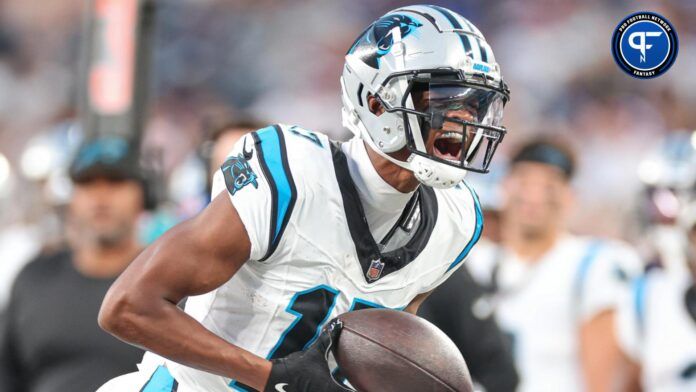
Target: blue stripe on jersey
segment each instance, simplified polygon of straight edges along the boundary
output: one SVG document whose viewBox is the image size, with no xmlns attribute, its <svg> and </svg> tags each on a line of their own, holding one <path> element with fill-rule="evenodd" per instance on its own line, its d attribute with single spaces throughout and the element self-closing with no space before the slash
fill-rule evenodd
<svg viewBox="0 0 696 392">
<path fill-rule="evenodd" d="M 159 365 L 153 374 L 150 379 L 140 391 L 141 392 L 171 392 L 175 390 L 177 383 L 166 367 Z"/>
<path fill-rule="evenodd" d="M 296 200 L 296 188 L 289 168 L 285 146 L 285 141 L 282 132 L 278 126 L 271 126 L 255 132 L 257 143 L 260 149 L 259 160 L 270 185 L 273 198 L 273 209 L 268 253 L 261 259 L 264 260 L 273 253 L 279 242 L 289 219 Z"/>
<path fill-rule="evenodd" d="M 633 290 L 633 296 L 636 319 L 640 332 L 642 333 L 644 329 L 645 317 L 645 301 L 646 291 L 647 275 L 643 274 L 634 281 Z"/>
<path fill-rule="evenodd" d="M 447 18 L 447 20 L 451 23 L 453 28 L 460 30 L 464 30 L 460 23 L 450 11 L 442 7 L 431 5 L 427 6 L 437 11 Z M 469 38 L 466 34 L 458 33 L 460 39 L 464 48 L 465 55 L 471 57 L 472 50 L 471 45 Z"/>
<path fill-rule="evenodd" d="M 475 230 L 472 237 L 463 250 L 458 256 L 452 264 L 448 267 L 447 271 L 451 270 L 464 260 L 469 253 L 473 247 L 478 241 L 481 235 L 483 227 L 483 215 L 478 197 L 475 191 L 465 182 L 464 183 L 468 189 L 471 194 L 475 204 L 476 220 Z"/>
<path fill-rule="evenodd" d="M 318 325 L 314 337 L 301 349 L 304 350 L 312 344 L 320 335 L 322 327 L 328 320 L 336 304 L 336 300 L 340 291 L 326 285 L 320 285 L 300 292 L 296 292 L 286 307 L 285 311 L 297 317 L 283 332 L 279 340 L 266 357 L 266 359 L 271 359 L 277 350 L 283 343 L 287 335 L 301 319 L 303 315 L 293 310 L 293 306 L 297 298 L 302 295 L 311 292 L 322 289 L 326 290 L 335 294 L 333 301 L 324 318 Z"/>
<path fill-rule="evenodd" d="M 596 259 L 599 252 L 603 244 L 601 240 L 594 240 L 588 245 L 584 255 L 579 264 L 574 284 L 574 290 L 575 298 L 580 299 L 585 281 L 590 269 L 590 268 Z"/>
<path fill-rule="evenodd" d="M 237 383 L 237 381 L 236 380 L 232 380 L 228 385 L 230 387 L 234 390 L 236 391 L 243 392 L 249 392 L 253 391 L 251 389 L 247 389 L 241 385 Z"/>
<path fill-rule="evenodd" d="M 287 212 L 292 195 L 292 191 L 290 185 L 287 174 L 283 166 L 282 153 L 280 147 L 280 136 L 273 126 L 257 131 L 263 151 L 264 160 L 270 171 L 278 193 L 276 201 L 278 208 L 275 225 L 274 235 L 271 241 L 275 242 L 278 238 L 283 218 Z"/>
</svg>

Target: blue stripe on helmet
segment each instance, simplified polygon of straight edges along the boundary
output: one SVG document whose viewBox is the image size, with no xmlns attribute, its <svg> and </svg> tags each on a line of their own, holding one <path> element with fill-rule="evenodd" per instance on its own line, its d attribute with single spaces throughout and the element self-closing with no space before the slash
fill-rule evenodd
<svg viewBox="0 0 696 392">
<path fill-rule="evenodd" d="M 478 44 L 481 51 L 481 57 L 482 61 L 487 63 L 489 62 L 488 47 L 487 43 L 486 42 L 482 40 L 476 39 Z"/>
<path fill-rule="evenodd" d="M 445 8 L 437 6 L 431 5 L 427 6 L 437 11 L 443 15 L 452 25 L 453 29 L 459 29 L 464 30 L 459 22 L 450 11 Z M 464 48 L 465 54 L 471 57 L 472 50 L 471 45 L 469 41 L 469 37 L 465 34 L 458 34 Z"/>
</svg>

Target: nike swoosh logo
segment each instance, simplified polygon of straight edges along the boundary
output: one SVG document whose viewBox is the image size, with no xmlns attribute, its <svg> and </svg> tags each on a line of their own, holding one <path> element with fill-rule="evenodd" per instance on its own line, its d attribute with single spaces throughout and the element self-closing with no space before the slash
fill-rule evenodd
<svg viewBox="0 0 696 392">
<path fill-rule="evenodd" d="M 285 389 L 285 387 L 289 384 L 285 383 L 280 383 L 275 385 L 275 390 L 279 392 L 288 392 Z"/>
</svg>

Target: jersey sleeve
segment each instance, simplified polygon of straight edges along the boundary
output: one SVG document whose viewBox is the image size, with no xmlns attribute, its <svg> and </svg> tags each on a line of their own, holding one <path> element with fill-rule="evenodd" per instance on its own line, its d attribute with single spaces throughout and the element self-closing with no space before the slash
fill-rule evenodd
<svg viewBox="0 0 696 392">
<path fill-rule="evenodd" d="M 625 354 L 636 362 L 640 362 L 642 343 L 642 328 L 645 297 L 646 281 L 646 276 L 641 276 L 632 283 L 630 291 L 627 291 L 620 299 L 616 315 L 615 330 L 619 347 Z"/>
<path fill-rule="evenodd" d="M 250 259 L 265 262 L 271 257 L 279 246 L 297 200 L 297 189 L 290 168 L 284 133 L 279 125 L 274 125 L 251 133 L 242 138 L 235 146 L 215 178 L 212 191 L 214 197 L 225 189 L 244 225 L 251 243 Z"/>
<path fill-rule="evenodd" d="M 239 140 L 219 170 L 215 173 L 212 186 L 212 199 L 224 191 L 233 204 L 247 232 L 251 245 L 250 260 L 262 260 L 268 252 L 271 215 L 272 211 L 271 203 L 272 198 L 270 185 L 263 174 L 253 134 L 248 134 Z"/>
<path fill-rule="evenodd" d="M 579 267 L 576 278 L 576 288 L 579 299 L 578 309 L 580 321 L 588 321 L 603 311 L 616 308 L 618 304 L 618 299 L 623 297 L 630 288 L 630 281 L 639 274 L 641 269 L 641 261 L 636 252 L 626 245 L 600 241 L 589 244 Z"/>
</svg>

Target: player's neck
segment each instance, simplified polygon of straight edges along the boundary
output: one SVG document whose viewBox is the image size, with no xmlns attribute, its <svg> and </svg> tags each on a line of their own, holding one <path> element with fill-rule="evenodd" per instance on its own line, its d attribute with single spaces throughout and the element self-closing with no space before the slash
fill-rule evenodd
<svg viewBox="0 0 696 392">
<path fill-rule="evenodd" d="M 135 238 L 127 238 L 123 242 L 116 245 L 107 247 L 96 244 L 82 244 L 74 248 L 73 264 L 80 273 L 88 277 L 102 279 L 116 277 L 123 271 L 141 250 L 141 246 Z"/>
<path fill-rule="evenodd" d="M 374 168 L 381 178 L 395 189 L 403 193 L 409 193 L 415 191 L 420 184 L 411 171 L 397 165 L 381 156 L 366 145 L 365 146 L 367 153 Z"/>
<path fill-rule="evenodd" d="M 503 230 L 502 233 L 503 244 L 515 254 L 519 259 L 532 263 L 534 263 L 542 259 L 555 245 L 561 235 L 561 231 L 551 230 L 534 236 L 530 236 L 518 230 Z"/>
<path fill-rule="evenodd" d="M 405 207 L 413 195 L 414 188 L 405 186 L 403 178 L 398 173 L 388 172 L 389 168 L 382 165 L 381 161 L 370 156 L 372 150 L 360 139 L 354 138 L 342 147 L 348 159 L 348 166 L 352 180 L 358 193 L 363 209 L 364 216 L 367 221 L 371 234 L 379 241 L 388 233 L 402 214 Z M 404 193 L 405 188 L 413 189 Z"/>
</svg>

